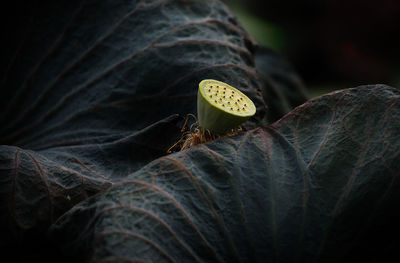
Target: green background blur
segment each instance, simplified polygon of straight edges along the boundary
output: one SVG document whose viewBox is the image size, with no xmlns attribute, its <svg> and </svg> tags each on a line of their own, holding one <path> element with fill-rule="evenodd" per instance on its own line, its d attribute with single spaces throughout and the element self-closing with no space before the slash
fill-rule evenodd
<svg viewBox="0 0 400 263">
<path fill-rule="evenodd" d="M 394 0 L 349 0 L 345 1 L 335 0 L 300 0 L 296 1 L 284 0 L 223 0 L 230 8 L 246 31 L 261 45 L 269 47 L 283 56 L 292 64 L 303 80 L 311 96 L 314 97 L 334 90 L 348 88 L 366 84 L 385 84 L 400 88 L 400 1 Z"/>
</svg>

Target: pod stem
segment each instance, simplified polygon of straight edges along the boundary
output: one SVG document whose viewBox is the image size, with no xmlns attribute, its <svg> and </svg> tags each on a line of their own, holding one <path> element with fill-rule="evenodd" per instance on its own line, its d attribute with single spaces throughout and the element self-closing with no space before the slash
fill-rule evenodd
<svg viewBox="0 0 400 263">
<path fill-rule="evenodd" d="M 201 144 L 212 141 L 216 139 L 224 137 L 237 135 L 241 131 L 244 129 L 240 126 L 222 135 L 220 134 L 216 134 L 207 129 L 200 127 L 197 119 L 194 114 L 188 114 L 185 119 L 185 121 L 181 129 L 182 135 L 180 139 L 167 150 L 167 153 L 170 153 L 187 149 L 193 146 Z M 188 126 L 188 122 L 190 117 L 194 118 L 195 122 Z"/>
</svg>

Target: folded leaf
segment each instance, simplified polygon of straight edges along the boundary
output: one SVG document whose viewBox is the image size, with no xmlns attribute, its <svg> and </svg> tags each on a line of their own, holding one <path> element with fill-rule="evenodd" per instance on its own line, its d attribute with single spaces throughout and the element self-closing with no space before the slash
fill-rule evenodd
<svg viewBox="0 0 400 263">
<path fill-rule="evenodd" d="M 54 241 L 73 260 L 89 262 L 313 262 L 381 261 L 400 244 L 397 240 L 399 232 L 398 221 L 400 217 L 397 207 L 400 201 L 399 171 L 400 167 L 400 91 L 386 86 L 366 86 L 335 92 L 310 101 L 292 111 L 274 124 L 249 131 L 235 137 L 227 137 L 158 159 L 132 174 L 106 191 L 74 207 L 53 225 L 50 232 Z"/>
<path fill-rule="evenodd" d="M 42 149 L 63 145 L 81 145 L 93 140 L 106 140 L 108 136 L 141 129 L 173 114 L 196 113 L 196 99 L 198 84 L 202 79 L 211 78 L 225 81 L 244 91 L 256 103 L 258 115 L 252 121 L 253 128 L 264 119 L 266 107 L 261 94 L 261 86 L 255 68 L 252 54 L 247 47 L 251 43 L 247 35 L 222 3 L 211 1 L 185 1 L 181 3 L 172 1 L 160 1 L 144 2 L 119 0 L 115 1 L 77 1 L 45 2 L 30 11 L 31 22 L 27 21 L 28 35 L 20 48 L 11 46 L 7 53 L 15 54 L 16 58 L 12 59 L 2 73 L 4 90 L 2 97 L 0 143 L 21 146 L 30 149 Z"/>
<path fill-rule="evenodd" d="M 281 56 L 270 49 L 265 47 L 257 46 L 254 53 L 255 63 L 258 72 L 262 77 L 264 87 L 262 90 L 263 97 L 269 108 L 267 115 L 270 122 L 276 121 L 295 107 L 305 102 L 309 97 L 302 81 L 293 68 L 292 65 Z"/>
</svg>

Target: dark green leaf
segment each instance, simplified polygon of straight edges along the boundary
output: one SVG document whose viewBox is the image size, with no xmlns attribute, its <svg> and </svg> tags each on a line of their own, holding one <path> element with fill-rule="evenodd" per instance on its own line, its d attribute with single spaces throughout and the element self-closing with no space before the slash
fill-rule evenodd
<svg viewBox="0 0 400 263">
<path fill-rule="evenodd" d="M 91 262 L 308 262 L 386 261 L 388 253 L 399 244 L 396 240 L 400 234 L 398 205 L 400 201 L 400 94 L 398 90 L 385 86 L 377 85 L 339 91 L 310 101 L 294 110 L 274 124 L 249 131 L 235 137 L 228 137 L 155 160 L 108 190 L 74 207 L 53 225 L 51 234 L 53 238 L 72 259 Z"/>
<path fill-rule="evenodd" d="M 268 120 L 272 121 L 276 121 L 295 107 L 305 102 L 308 98 L 308 96 L 303 83 L 288 61 L 273 51 L 265 47 L 257 46 L 255 50 L 255 61 L 256 67 L 262 78 L 264 84 L 263 93 L 263 97 L 269 107 L 268 116 Z"/>
<path fill-rule="evenodd" d="M 124 136 L 174 114 L 185 114 L 196 112 L 196 98 L 198 83 L 205 78 L 212 78 L 224 81 L 246 92 L 257 104 L 258 115 L 253 120 L 253 128 L 265 117 L 265 107 L 253 62 L 253 56 L 246 46 L 250 44 L 242 28 L 231 22 L 235 19 L 221 3 L 210 1 L 157 1 L 141 2 L 120 0 L 116 1 L 66 1 L 62 4 L 53 2 L 47 5 L 41 4 L 39 10 L 32 9 L 32 22 L 28 25 L 34 33 L 28 36 L 20 49 L 7 51 L 17 56 L 4 71 L 3 84 L 6 88 L 2 103 L 0 143 L 20 146 L 30 149 L 43 149 L 64 145 L 81 145 L 89 142 L 110 140 L 110 136 Z"/>
</svg>

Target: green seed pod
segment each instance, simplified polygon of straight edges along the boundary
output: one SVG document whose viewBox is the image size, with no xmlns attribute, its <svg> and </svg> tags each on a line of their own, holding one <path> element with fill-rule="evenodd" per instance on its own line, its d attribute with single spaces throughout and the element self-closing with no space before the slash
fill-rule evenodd
<svg viewBox="0 0 400 263">
<path fill-rule="evenodd" d="M 197 105 L 199 126 L 204 129 L 207 129 L 216 134 L 221 134 L 239 126 L 242 123 L 255 114 L 256 110 L 254 103 L 245 95 L 240 91 L 233 87 L 225 83 L 210 79 L 200 81 L 197 98 Z"/>
</svg>

